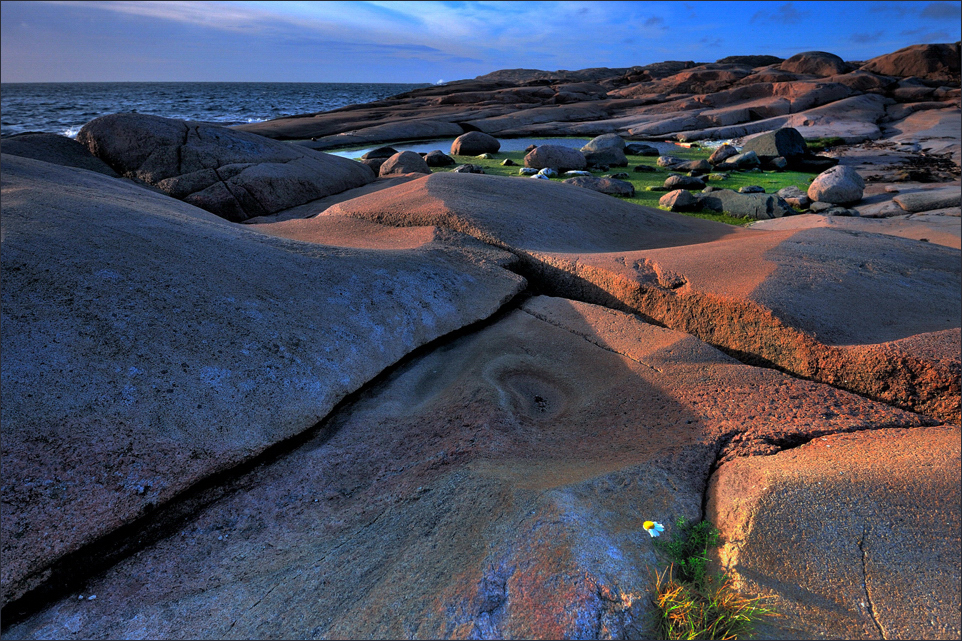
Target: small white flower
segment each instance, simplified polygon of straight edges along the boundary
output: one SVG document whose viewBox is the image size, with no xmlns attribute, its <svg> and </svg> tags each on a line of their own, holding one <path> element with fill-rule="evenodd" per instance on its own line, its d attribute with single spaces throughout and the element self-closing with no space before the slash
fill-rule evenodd
<svg viewBox="0 0 962 641">
<path fill-rule="evenodd" d="M 645 521 L 643 524 L 643 528 L 648 532 L 651 537 L 658 537 L 665 529 L 663 525 L 657 522 L 651 521 Z"/>
</svg>

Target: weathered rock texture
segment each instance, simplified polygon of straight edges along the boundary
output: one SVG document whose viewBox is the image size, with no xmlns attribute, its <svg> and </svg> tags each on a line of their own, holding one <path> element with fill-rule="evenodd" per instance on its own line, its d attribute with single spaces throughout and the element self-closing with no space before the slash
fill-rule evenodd
<svg viewBox="0 0 962 641">
<path fill-rule="evenodd" d="M 61 135 L 46 133 L 27 133 L 3 139 L 0 143 L 0 150 L 5 154 L 35 159 L 59 165 L 81 168 L 115 177 L 119 175 L 101 160 L 92 155 L 85 147 L 76 141 Z"/>
<path fill-rule="evenodd" d="M 959 326 L 962 322 L 962 267 L 956 250 L 892 237 L 854 234 L 827 228 L 758 233 L 633 205 L 570 186 L 489 176 L 455 176 L 438 174 L 334 206 L 328 212 L 399 226 L 436 225 L 463 232 L 519 255 L 530 280 L 545 291 L 621 309 L 630 309 L 672 328 L 689 333 L 757 363 L 764 363 L 949 421 L 958 422 L 960 390 Z M 738 194 L 742 198 L 775 198 L 766 194 Z"/>
<path fill-rule="evenodd" d="M 73 594 L 8 632 L 11 636 L 148 637 L 537 638 L 648 638 L 649 590 L 657 557 L 642 522 L 653 517 L 670 525 L 678 517 L 698 518 L 704 485 L 715 458 L 777 451 L 781 444 L 816 433 L 869 429 L 884 425 L 917 426 L 919 417 L 821 385 L 741 364 L 690 336 L 646 324 L 631 315 L 567 300 L 538 297 L 491 325 L 413 360 L 333 418 L 315 438 L 274 465 L 255 470 L 234 494 L 187 521 L 177 533 L 86 585 L 83 594 L 98 598 L 81 601 Z"/>
<path fill-rule="evenodd" d="M 259 136 L 227 128 L 139 114 L 116 114 L 95 119 L 83 127 L 77 137 L 91 152 L 123 176 L 137 179 L 160 188 L 167 194 L 233 221 L 270 214 L 371 182 L 375 177 L 374 171 L 360 163 L 296 146 L 284 144 Z"/>
<path fill-rule="evenodd" d="M 2 181 L 2 427 L 2 602 L 6 604 L 49 578 L 64 558 L 83 559 L 85 546 L 174 499 L 189 487 L 315 425 L 334 405 L 415 348 L 493 313 L 523 286 L 522 279 L 491 262 L 430 245 L 407 251 L 380 251 L 326 247 L 265 236 L 163 195 L 99 174 L 4 154 Z"/>
<path fill-rule="evenodd" d="M 959 584 L 962 577 L 960 538 L 960 434 L 958 428 L 934 427 L 915 430 L 886 430 L 826 436 L 795 449 L 766 457 L 742 458 L 723 464 L 711 479 L 706 515 L 722 532 L 721 562 L 745 592 L 772 596 L 781 617 L 758 633 L 763 638 L 948 639 L 962 634 Z"/>
</svg>

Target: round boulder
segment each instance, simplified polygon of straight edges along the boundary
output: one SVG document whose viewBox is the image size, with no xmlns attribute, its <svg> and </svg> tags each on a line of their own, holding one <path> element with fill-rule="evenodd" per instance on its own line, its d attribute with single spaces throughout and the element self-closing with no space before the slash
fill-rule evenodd
<svg viewBox="0 0 962 641">
<path fill-rule="evenodd" d="M 624 151 L 615 147 L 611 147 L 602 150 L 585 152 L 584 154 L 586 161 L 589 165 L 601 166 L 602 165 L 621 167 L 627 166 L 628 161 Z"/>
<path fill-rule="evenodd" d="M 825 77 L 843 74 L 849 71 L 849 67 L 840 56 L 826 52 L 816 51 L 810 51 L 797 54 L 787 59 L 780 66 L 780 70 L 792 73 Z"/>
<path fill-rule="evenodd" d="M 611 149 L 616 149 L 623 152 L 626 146 L 624 140 L 617 134 L 612 133 L 599 136 L 594 138 L 581 148 L 581 151 L 585 153 L 605 151 Z"/>
<path fill-rule="evenodd" d="M 706 186 L 704 181 L 700 178 L 688 176 L 674 175 L 666 179 L 663 186 L 669 190 L 683 189 L 700 190 Z"/>
<path fill-rule="evenodd" d="M 551 168 L 561 171 L 566 170 L 584 170 L 587 164 L 584 154 L 577 149 L 556 145 L 541 145 L 527 154 L 524 159 L 524 166 L 538 169 Z"/>
<path fill-rule="evenodd" d="M 861 176 L 851 167 L 844 165 L 837 165 L 818 175 L 807 190 L 807 194 L 811 201 L 835 204 L 848 204 L 855 203 L 862 199 L 865 183 Z"/>
<path fill-rule="evenodd" d="M 456 161 L 452 158 L 444 153 L 440 150 L 435 150 L 428 153 L 424 158 L 426 164 L 430 167 L 439 167 L 456 165 Z"/>
<path fill-rule="evenodd" d="M 385 161 L 381 166 L 378 175 L 382 177 L 394 174 L 418 173 L 429 174 L 431 173 L 430 167 L 420 155 L 412 151 L 403 151 L 392 156 Z"/>
<path fill-rule="evenodd" d="M 451 155 L 465 155 L 476 156 L 486 153 L 497 153 L 500 149 L 500 142 L 495 138 L 482 132 L 475 131 L 464 134 L 456 138 L 452 144 L 451 149 Z"/>
<path fill-rule="evenodd" d="M 598 178 L 590 176 L 579 176 L 563 180 L 562 183 L 593 190 L 606 194 L 627 197 L 632 197 L 635 193 L 635 187 L 629 182 L 612 178 Z"/>
<path fill-rule="evenodd" d="M 366 153 L 361 156 L 361 160 L 378 159 L 385 160 L 398 153 L 398 151 L 391 147 L 379 147 Z"/>
<path fill-rule="evenodd" d="M 688 191 L 684 189 L 677 189 L 666 194 L 659 199 L 659 206 L 673 212 L 686 211 L 692 211 L 699 207 L 697 198 Z"/>
<path fill-rule="evenodd" d="M 728 144 L 723 144 L 714 151 L 708 159 L 709 164 L 713 166 L 717 165 L 734 156 L 738 155 L 738 151 L 736 147 Z"/>
</svg>

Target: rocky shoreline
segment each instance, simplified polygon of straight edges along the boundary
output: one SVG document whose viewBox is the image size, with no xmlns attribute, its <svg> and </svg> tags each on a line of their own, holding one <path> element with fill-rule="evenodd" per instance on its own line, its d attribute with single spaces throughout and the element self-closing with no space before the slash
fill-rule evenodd
<svg viewBox="0 0 962 641">
<path fill-rule="evenodd" d="M 103 116 L 85 126 L 76 140 L 33 133 L 2 140 L 2 593 L 4 638 L 334 637 L 365 638 L 646 638 L 650 633 L 652 571 L 662 562 L 642 522 L 710 519 L 724 535 L 714 560 L 745 594 L 769 595 L 781 615 L 759 630 L 767 638 L 957 638 L 962 632 L 960 582 L 960 401 L 962 304 L 959 43 L 915 46 L 857 64 L 823 52 L 579 71 L 506 70 L 358 106 L 229 129 L 138 114 Z M 771 176 L 808 171 L 808 189 L 720 189 L 710 175 Z M 386 150 L 355 161 L 322 150 L 417 140 L 454 140 L 438 153 Z M 730 143 L 698 158 L 649 155 L 644 141 L 669 140 L 690 145 L 711 139 Z M 541 141 L 524 154 L 504 155 L 498 138 L 592 136 L 581 150 Z M 641 174 L 655 180 L 659 208 L 632 203 Z M 756 221 L 739 227 L 687 214 L 709 209 Z"/>
</svg>

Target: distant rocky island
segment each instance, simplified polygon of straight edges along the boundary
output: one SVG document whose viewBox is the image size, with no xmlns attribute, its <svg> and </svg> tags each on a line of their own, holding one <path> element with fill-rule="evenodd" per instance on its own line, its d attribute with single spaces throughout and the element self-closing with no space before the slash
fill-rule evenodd
<svg viewBox="0 0 962 641">
<path fill-rule="evenodd" d="M 711 522 L 721 535 L 708 560 L 736 594 L 762 597 L 779 615 L 756 621 L 762 638 L 958 638 L 962 631 L 960 400 L 962 396 L 962 286 L 960 44 L 920 44 L 858 63 L 824 52 L 570 71 L 504 70 L 342 109 L 229 128 L 139 114 L 114 114 L 89 122 L 75 140 L 50 134 L 16 135 L 2 140 L 2 610 L 4 638 L 653 638 L 671 542 L 689 537 L 690 523 Z M 510 138 L 537 138 L 524 152 L 502 149 Z M 430 153 L 402 149 L 411 141 L 443 141 Z M 324 152 L 372 147 L 354 159 Z"/>
</svg>

